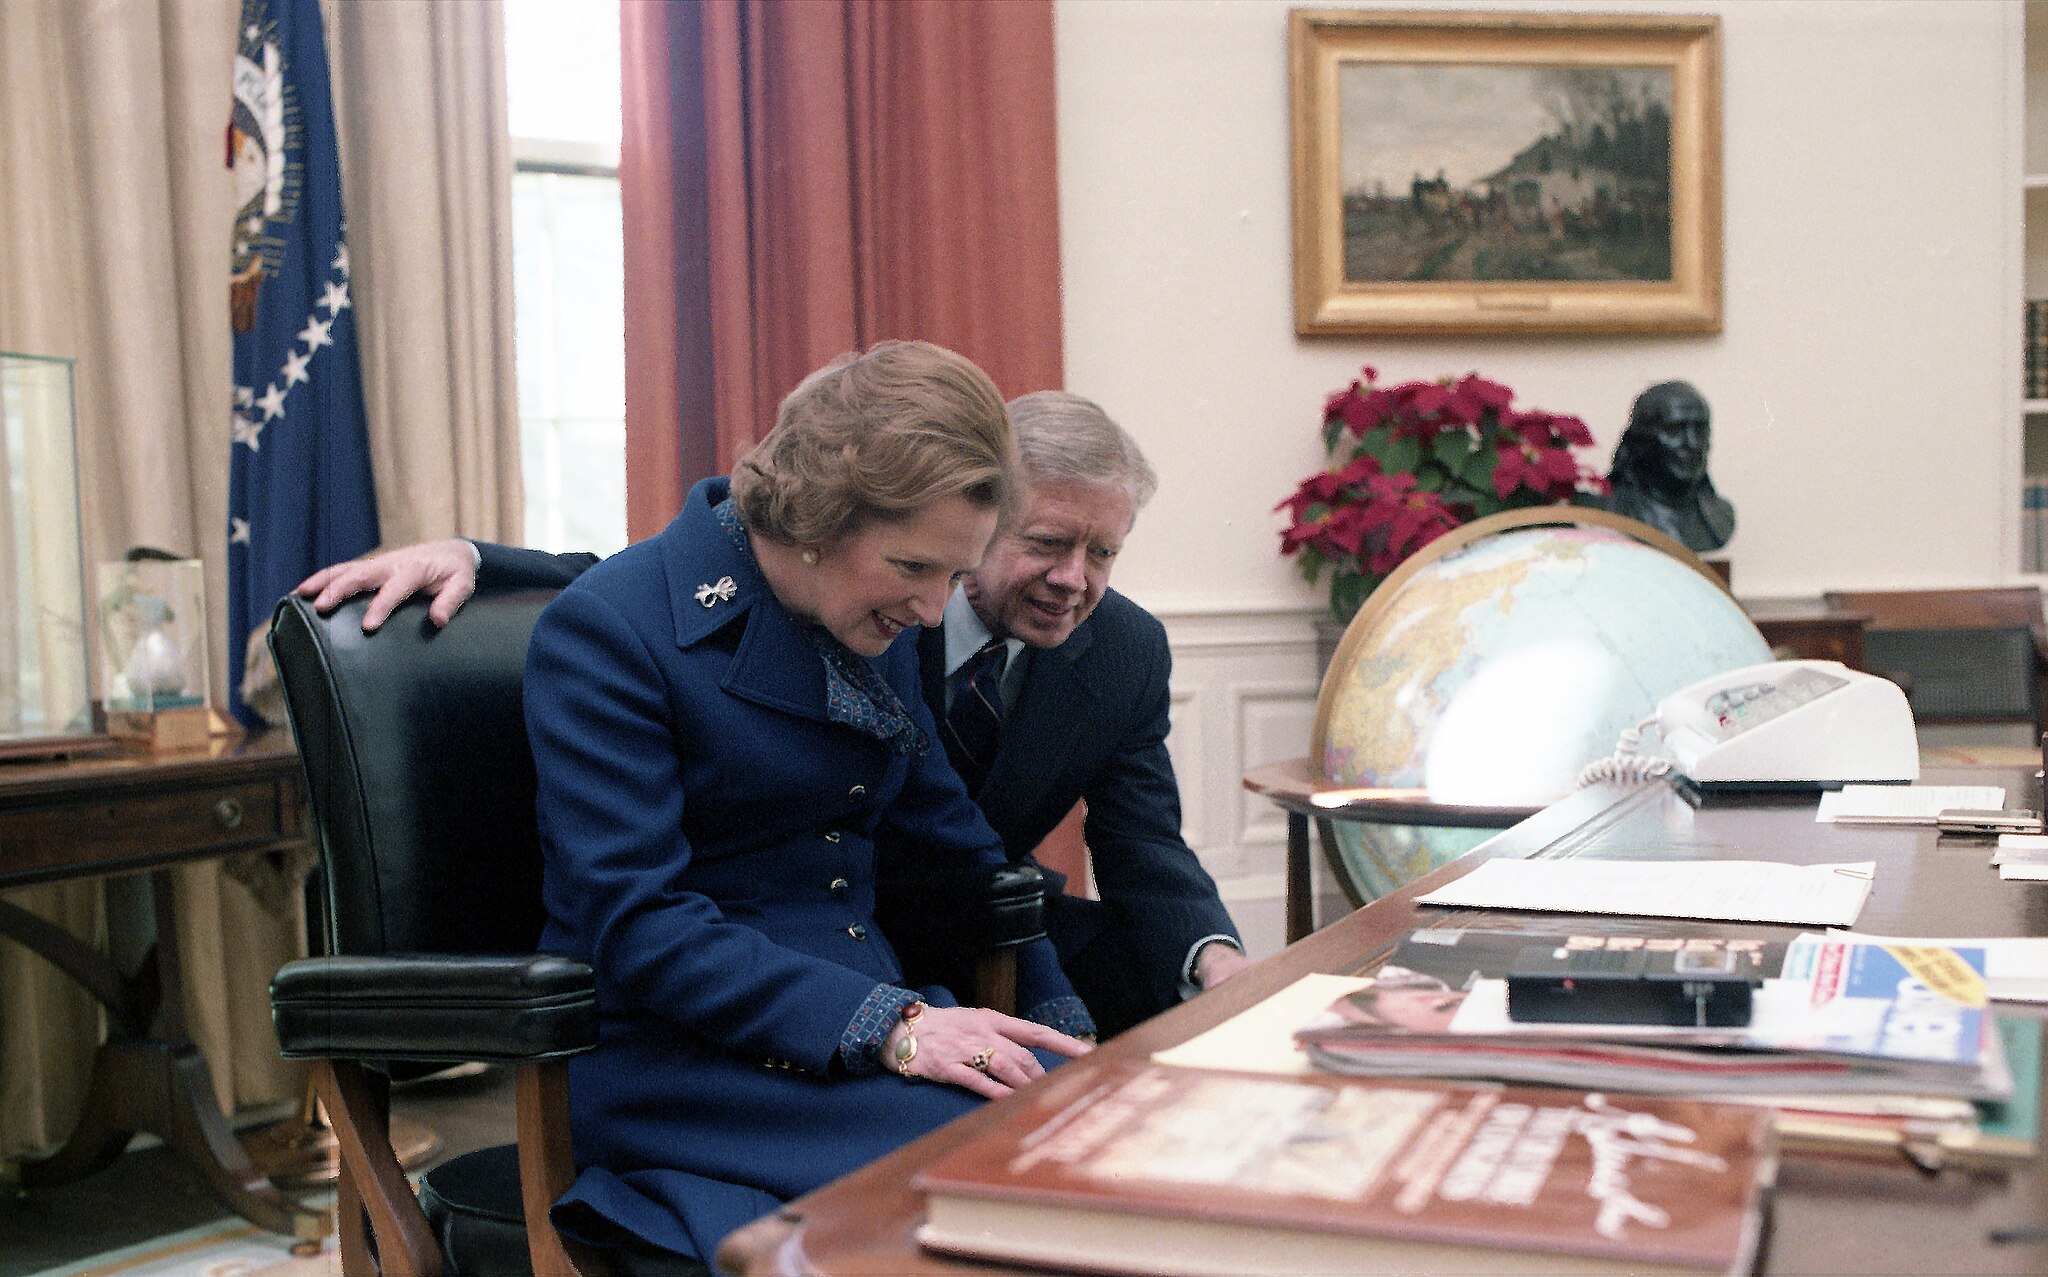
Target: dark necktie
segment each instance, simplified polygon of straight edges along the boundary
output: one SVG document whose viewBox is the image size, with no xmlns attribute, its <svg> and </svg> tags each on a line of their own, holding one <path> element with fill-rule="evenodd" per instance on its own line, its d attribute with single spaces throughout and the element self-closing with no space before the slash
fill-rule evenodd
<svg viewBox="0 0 2048 1277">
<path fill-rule="evenodd" d="M 970 795 L 976 794 L 986 779 L 995 757 L 1002 715 L 1001 682 L 1008 654 L 1007 645 L 1000 639 L 992 640 L 965 663 L 946 717 L 944 741 L 949 759 L 966 783 Z"/>
</svg>

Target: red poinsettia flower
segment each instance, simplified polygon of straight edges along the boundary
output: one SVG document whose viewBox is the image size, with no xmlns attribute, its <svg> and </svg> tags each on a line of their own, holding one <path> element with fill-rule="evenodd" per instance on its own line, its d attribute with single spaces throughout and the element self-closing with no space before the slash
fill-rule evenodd
<svg viewBox="0 0 2048 1277">
<path fill-rule="evenodd" d="M 1332 602 L 1341 618 L 1362 594 L 1416 551 L 1466 521 L 1509 508 L 1570 499 L 1578 493 L 1604 492 L 1606 482 L 1574 458 L 1573 450 L 1591 444 L 1591 433 L 1580 418 L 1536 410 L 1516 411 L 1510 388 L 1473 373 L 1454 379 L 1378 385 L 1376 368 L 1364 367 L 1361 377 L 1326 400 L 1323 421 L 1331 452 L 1331 464 L 1311 476 L 1275 508 L 1292 516 L 1281 536 L 1283 555 L 1312 549 L 1305 561 L 1310 579 L 1332 570 Z"/>
</svg>

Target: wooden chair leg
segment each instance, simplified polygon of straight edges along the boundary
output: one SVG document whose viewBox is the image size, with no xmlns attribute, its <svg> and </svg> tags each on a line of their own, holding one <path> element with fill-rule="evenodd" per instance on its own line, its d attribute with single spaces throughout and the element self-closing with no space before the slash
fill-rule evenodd
<svg viewBox="0 0 2048 1277">
<path fill-rule="evenodd" d="M 339 1168 L 336 1184 L 336 1216 L 338 1236 L 338 1246 L 342 1277 L 376 1277 L 378 1269 L 375 1250 L 370 1235 L 369 1220 L 352 1174 L 345 1165 Z"/>
<path fill-rule="evenodd" d="M 565 1277 L 609 1277 L 610 1267 L 599 1254 L 558 1234 L 548 1215 L 553 1203 L 567 1191 L 574 1178 L 566 1063 L 558 1059 L 518 1065 L 515 1071 L 516 1125 L 522 1201 L 530 1259 L 534 1274 L 559 1274 Z"/>
<path fill-rule="evenodd" d="M 371 1246 L 375 1250 L 366 1272 L 388 1277 L 440 1277 L 443 1270 L 441 1250 L 389 1141 L 387 1088 L 357 1062 L 342 1060 L 316 1060 L 312 1069 L 341 1155 L 341 1178 L 351 1185 L 361 1207 L 346 1214 L 367 1215 Z"/>
<path fill-rule="evenodd" d="M 1011 1015 L 1017 1014 L 1017 957 L 1015 949 L 1003 948 L 978 954 L 975 965 L 975 1004 Z"/>
</svg>

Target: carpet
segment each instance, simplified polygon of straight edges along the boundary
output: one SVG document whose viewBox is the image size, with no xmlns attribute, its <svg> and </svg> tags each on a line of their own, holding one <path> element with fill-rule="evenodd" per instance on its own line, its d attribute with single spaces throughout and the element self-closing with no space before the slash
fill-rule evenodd
<svg viewBox="0 0 2048 1277">
<path fill-rule="evenodd" d="M 257 1228 L 238 1218 L 219 1221 L 91 1257 L 80 1262 L 45 1270 L 34 1277 L 339 1277 L 340 1268 L 336 1237 L 330 1233 L 318 1254 L 303 1257 L 292 1254 L 293 1239 Z"/>
</svg>

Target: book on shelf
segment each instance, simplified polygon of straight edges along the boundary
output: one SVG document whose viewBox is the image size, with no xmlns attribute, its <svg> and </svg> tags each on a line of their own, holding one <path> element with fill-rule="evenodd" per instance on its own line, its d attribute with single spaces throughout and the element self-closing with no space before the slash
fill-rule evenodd
<svg viewBox="0 0 2048 1277">
<path fill-rule="evenodd" d="M 1432 946 L 1411 938 L 1368 986 L 1343 996 L 1295 1034 L 1316 1067 L 1350 1075 L 1488 1078 L 1672 1094 L 1901 1094 L 1965 1100 L 2009 1100 L 2014 1084 L 1985 994 L 1982 949 L 1938 946 L 1870 945 L 1810 934 L 1759 960 L 1779 964 L 1755 992 L 1752 1022 L 1739 1028 L 1520 1022 L 1510 1018 L 1497 954 L 1482 957 L 1476 944 L 1448 968 Z M 1437 965 L 1439 974 L 1400 966 L 1401 957 Z"/>
<path fill-rule="evenodd" d="M 2025 302 L 2024 373 L 2024 397 L 2028 399 L 2048 398 L 2048 300 L 2030 299 Z"/>
<path fill-rule="evenodd" d="M 1142 1061 L 1117 1061 L 1052 1077 L 1014 1102 L 1007 1117 L 946 1154 L 912 1181 L 928 1200 L 919 1242 L 940 1253 L 1080 1271 L 1206 1277 L 1305 1272 L 1504 1273 L 1747 1273 L 1753 1269 L 1776 1158 L 1768 1114 L 1754 1109 L 1689 1100 L 1503 1086 L 1315 1077 L 1286 1078 L 1172 1068 Z"/>
</svg>

